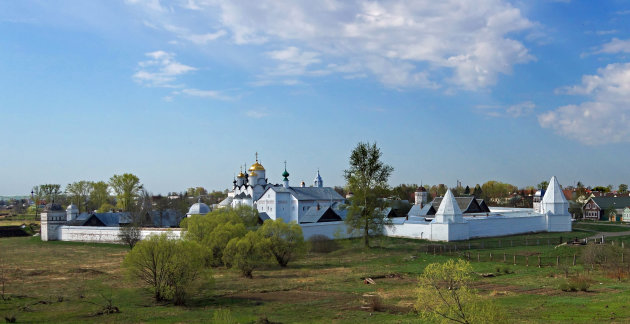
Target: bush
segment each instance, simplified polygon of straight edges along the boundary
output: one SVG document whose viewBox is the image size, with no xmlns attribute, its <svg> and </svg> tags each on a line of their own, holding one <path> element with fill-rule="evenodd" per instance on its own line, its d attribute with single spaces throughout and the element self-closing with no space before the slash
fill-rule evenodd
<svg viewBox="0 0 630 324">
<path fill-rule="evenodd" d="M 221 209 L 212 212 L 206 215 L 194 215 L 181 224 L 187 229 L 185 236 L 186 239 L 194 241 L 208 248 L 209 254 L 209 262 L 214 266 L 224 265 L 223 258 L 223 252 L 230 240 L 242 237 L 247 233 L 247 230 L 244 219 L 232 209 Z M 242 211 L 246 209 L 238 209 Z"/>
<path fill-rule="evenodd" d="M 329 253 L 339 249 L 339 246 L 337 242 L 331 239 L 324 235 L 318 234 L 319 235 L 314 235 L 309 238 L 308 243 L 309 241 L 310 250 L 311 252 L 320 253 Z"/>
<path fill-rule="evenodd" d="M 243 238 L 234 238 L 230 240 L 225 249 L 223 255 L 223 260 L 226 265 L 230 267 L 234 266 L 239 269 L 244 277 L 252 278 L 252 272 L 265 263 L 269 256 L 266 250 L 266 245 L 264 241 L 257 232 L 253 232 L 249 231 Z"/>
<path fill-rule="evenodd" d="M 176 305 L 183 305 L 187 293 L 197 279 L 209 274 L 204 257 L 205 249 L 196 242 L 174 239 L 167 233 L 159 235 L 152 235 L 136 244 L 132 250 L 127 254 L 123 262 L 123 266 L 132 278 L 141 280 L 150 286 L 156 301 L 172 300 Z"/>
<path fill-rule="evenodd" d="M 585 293 L 589 289 L 592 282 L 590 278 L 584 275 L 578 275 L 568 279 L 568 280 L 560 284 L 559 288 L 563 291 L 568 292 L 584 291 Z"/>
<path fill-rule="evenodd" d="M 263 225 L 258 231 L 265 240 L 267 248 L 281 267 L 286 267 L 288 262 L 302 255 L 305 251 L 305 243 L 304 241 L 301 227 L 295 223 L 286 223 L 281 219 L 275 220 L 266 220 Z"/>
</svg>

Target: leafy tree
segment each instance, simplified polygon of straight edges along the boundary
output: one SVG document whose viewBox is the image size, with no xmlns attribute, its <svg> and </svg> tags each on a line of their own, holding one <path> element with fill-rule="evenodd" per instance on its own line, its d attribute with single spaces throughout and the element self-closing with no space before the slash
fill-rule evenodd
<svg viewBox="0 0 630 324">
<path fill-rule="evenodd" d="M 475 189 L 474 187 L 473 195 L 478 199 L 485 199 L 484 193 L 483 190 L 479 184 L 476 184 Z"/>
<path fill-rule="evenodd" d="M 494 199 L 498 201 L 502 199 L 506 198 L 512 193 L 518 190 L 517 187 L 510 184 L 504 183 L 497 181 L 492 180 L 483 184 L 482 187 L 485 197 L 485 199 L 490 199 L 488 200 Z"/>
<path fill-rule="evenodd" d="M 230 211 L 236 214 L 243 222 L 246 227 L 252 229 L 258 225 L 259 213 L 257 209 L 245 205 L 241 205 L 234 208 L 230 209 Z"/>
<path fill-rule="evenodd" d="M 419 279 L 418 299 L 416 306 L 422 317 L 430 322 L 437 322 L 448 323 L 453 322 L 466 324 L 481 323 L 495 323 L 504 321 L 504 313 L 490 302 L 483 300 L 471 286 L 472 282 L 472 267 L 468 261 L 451 259 L 444 263 L 433 263 L 428 265 Z"/>
<path fill-rule="evenodd" d="M 149 194 L 143 191 L 143 196 L 141 200 L 136 201 L 130 209 L 128 213 L 130 220 L 129 224 L 121 225 L 119 231 L 119 237 L 120 241 L 131 249 L 141 240 L 141 229 L 145 222 L 145 216 L 151 211 L 152 205 L 147 203 L 147 199 L 150 199 Z"/>
<path fill-rule="evenodd" d="M 418 187 L 418 185 L 416 184 L 402 184 L 397 186 L 396 186 L 391 189 L 391 196 L 398 198 L 402 200 L 407 200 L 412 201 L 415 197 L 415 191 Z"/>
<path fill-rule="evenodd" d="M 593 188 L 592 187 L 592 191 L 595 191 L 602 192 L 606 193 L 610 191 L 610 188 L 606 186 L 597 186 Z"/>
<path fill-rule="evenodd" d="M 628 185 L 626 184 L 620 184 L 618 188 L 618 192 L 621 193 L 627 193 L 628 191 Z"/>
<path fill-rule="evenodd" d="M 153 235 L 138 243 L 126 256 L 123 262 L 123 266 L 131 277 L 142 281 L 150 286 L 156 301 L 172 300 L 177 305 L 183 304 L 186 293 L 193 283 L 207 271 L 204 256 L 204 250 L 198 243 L 170 238 L 168 232 L 160 235 Z"/>
<path fill-rule="evenodd" d="M 107 203 L 102 204 L 98 209 L 97 212 L 102 213 L 113 211 L 115 208 L 115 206 L 106 202 Z"/>
<path fill-rule="evenodd" d="M 237 209 L 228 208 L 215 210 L 206 215 L 194 215 L 184 220 L 180 226 L 187 229 L 185 238 L 199 243 L 207 248 L 209 253 L 209 261 L 214 266 L 223 265 L 223 255 L 226 245 L 234 238 L 244 237 L 247 232 L 246 219 L 237 212 L 240 211 L 245 214 L 251 214 L 252 207 Z"/>
<path fill-rule="evenodd" d="M 350 205 L 346 219 L 346 223 L 349 231 L 353 231 L 362 232 L 364 239 L 364 245 L 369 248 L 369 239 L 370 235 L 381 234 L 383 227 L 388 221 L 385 215 L 378 210 L 382 210 L 383 204 L 382 197 L 387 194 L 388 190 L 387 180 L 393 171 L 393 167 L 382 162 L 381 159 L 382 153 L 375 143 L 374 144 L 359 142 L 350 155 L 349 168 L 344 171 L 344 176 L 347 182 L 347 186 L 354 195 L 350 200 Z"/>
<path fill-rule="evenodd" d="M 229 241 L 224 251 L 223 258 L 224 263 L 229 266 L 238 268 L 244 277 L 252 278 L 252 272 L 264 264 L 268 258 L 268 254 L 266 250 L 266 245 L 260 236 L 258 232 L 250 231 L 243 237 L 236 237 Z"/>
<path fill-rule="evenodd" d="M 537 185 L 537 189 L 542 190 L 546 190 L 549 184 L 548 181 L 543 181 Z"/>
<path fill-rule="evenodd" d="M 465 187 L 464 194 L 464 195 L 468 195 L 466 196 L 470 195 L 471 191 L 470 187 L 468 185 Z"/>
<path fill-rule="evenodd" d="M 65 191 L 72 203 L 76 204 L 80 212 L 83 211 L 87 211 L 88 200 L 93 189 L 93 183 L 88 181 L 82 180 L 83 181 L 74 182 L 67 185 Z"/>
<path fill-rule="evenodd" d="M 134 200 L 140 193 L 143 188 L 143 186 L 140 182 L 139 178 L 132 174 L 126 173 L 121 175 L 115 175 L 110 178 L 109 186 L 111 187 L 116 194 L 118 206 L 124 211 L 128 211 L 132 205 Z"/>
<path fill-rule="evenodd" d="M 206 196 L 208 193 L 206 189 L 202 187 L 192 187 L 187 189 L 187 195 L 193 197 Z"/>
<path fill-rule="evenodd" d="M 109 186 L 106 182 L 102 181 L 92 182 L 92 189 L 90 195 L 89 201 L 90 201 L 91 210 L 97 209 L 105 204 L 110 204 Z"/>
<path fill-rule="evenodd" d="M 48 203 L 55 201 L 55 197 L 56 198 L 62 194 L 61 187 L 59 184 L 44 184 L 39 186 L 39 192 L 43 198 Z"/>
<path fill-rule="evenodd" d="M 266 240 L 267 248 L 281 267 L 286 267 L 288 262 L 304 254 L 306 250 L 306 244 L 304 240 L 301 226 L 295 223 L 286 223 L 281 219 L 275 220 L 266 220 L 260 229 L 258 229 L 261 236 Z"/>
</svg>

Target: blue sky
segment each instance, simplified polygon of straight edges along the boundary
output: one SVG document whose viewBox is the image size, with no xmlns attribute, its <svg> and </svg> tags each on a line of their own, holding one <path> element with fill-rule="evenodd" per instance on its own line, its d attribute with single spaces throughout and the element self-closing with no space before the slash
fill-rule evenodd
<svg viewBox="0 0 630 324">
<path fill-rule="evenodd" d="M 222 1 L 218 0 L 36 1 L 0 1 L 0 150 L 0 194 L 24 194 L 37 184 L 109 179 L 111 175 L 130 171 L 139 176 L 150 192 L 164 193 L 196 186 L 222 190 L 229 186 L 240 165 L 253 163 L 257 151 L 271 182 L 280 182 L 285 159 L 293 182 L 312 181 L 318 167 L 326 185 L 341 185 L 350 152 L 358 141 L 376 141 L 384 153 L 383 159 L 396 169 L 389 183 L 422 183 L 455 185 L 457 178 L 470 185 L 495 179 L 521 186 L 535 184 L 556 174 L 562 184 L 615 185 L 629 182 L 630 138 L 630 3 L 623 1 L 378 1 Z"/>
</svg>

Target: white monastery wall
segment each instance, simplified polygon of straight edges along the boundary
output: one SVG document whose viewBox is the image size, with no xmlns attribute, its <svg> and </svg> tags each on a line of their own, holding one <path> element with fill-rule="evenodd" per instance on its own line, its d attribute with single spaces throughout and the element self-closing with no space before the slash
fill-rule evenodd
<svg viewBox="0 0 630 324">
<path fill-rule="evenodd" d="M 347 228 L 345 222 L 341 221 L 335 222 L 312 223 L 300 224 L 302 228 L 304 239 L 307 240 L 311 237 L 315 235 L 324 235 L 332 239 L 343 238 L 347 238 L 352 236 L 347 233 Z"/>
<path fill-rule="evenodd" d="M 82 226 L 61 226 L 59 229 L 59 240 L 64 241 L 90 242 L 99 243 L 120 243 L 119 233 L 120 233 L 119 227 L 104 227 Z M 170 231 L 174 238 L 181 238 L 182 229 L 146 228 L 141 230 L 141 238 L 144 239 L 151 235 L 158 235 Z"/>
<path fill-rule="evenodd" d="M 530 215 L 516 216 L 488 216 L 466 217 L 466 220 L 469 226 L 469 238 L 500 236 L 526 233 L 547 231 L 547 227 L 545 215 L 535 214 Z"/>
</svg>

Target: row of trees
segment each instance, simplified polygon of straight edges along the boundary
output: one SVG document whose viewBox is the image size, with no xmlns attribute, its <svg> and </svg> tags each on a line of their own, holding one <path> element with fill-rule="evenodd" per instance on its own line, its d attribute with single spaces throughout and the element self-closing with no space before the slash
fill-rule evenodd
<svg viewBox="0 0 630 324">
<path fill-rule="evenodd" d="M 190 188 L 183 194 L 169 193 L 168 197 L 150 195 L 145 189 L 139 178 L 130 172 L 118 175 L 114 175 L 107 181 L 89 181 L 83 180 L 74 182 L 67 185 L 63 191 L 60 184 L 44 184 L 33 187 L 33 199 L 39 204 L 54 202 L 64 205 L 76 204 L 80 212 L 93 211 L 106 212 L 112 210 L 119 210 L 127 212 L 139 211 L 138 202 L 140 198 L 147 200 L 147 194 L 152 204 L 158 209 L 173 208 L 184 214 L 191 203 L 187 200 L 181 198 L 194 197 L 199 197 L 208 204 L 218 203 L 227 196 L 225 192 L 215 191 L 209 193 L 202 187 Z"/>
<path fill-rule="evenodd" d="M 44 184 L 33 187 L 32 192 L 34 201 L 38 204 L 55 202 L 62 204 L 74 203 L 78 207 L 80 212 L 94 210 L 107 211 L 116 207 L 124 211 L 130 211 L 134 202 L 141 194 L 144 188 L 137 176 L 129 173 L 119 175 L 115 175 L 110 178 L 108 182 L 102 181 L 95 181 L 97 182 L 82 180 L 68 184 L 62 192 L 60 184 Z M 110 194 L 110 192 L 114 194 L 114 198 Z"/>
</svg>

